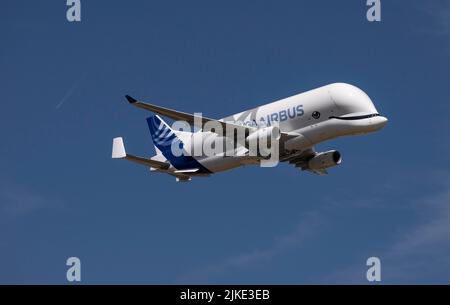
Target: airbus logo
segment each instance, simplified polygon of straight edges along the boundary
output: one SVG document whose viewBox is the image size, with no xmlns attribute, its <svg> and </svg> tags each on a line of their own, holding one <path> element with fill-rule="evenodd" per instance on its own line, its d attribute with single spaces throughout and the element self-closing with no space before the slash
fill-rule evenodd
<svg viewBox="0 0 450 305">
<path fill-rule="evenodd" d="M 271 126 L 274 122 L 278 122 L 278 123 L 304 115 L 303 105 L 298 105 L 293 107 L 269 114 L 265 116 L 261 116 L 259 119 L 259 125 L 255 120 L 242 122 L 244 126 L 257 127 L 264 127 Z"/>
</svg>

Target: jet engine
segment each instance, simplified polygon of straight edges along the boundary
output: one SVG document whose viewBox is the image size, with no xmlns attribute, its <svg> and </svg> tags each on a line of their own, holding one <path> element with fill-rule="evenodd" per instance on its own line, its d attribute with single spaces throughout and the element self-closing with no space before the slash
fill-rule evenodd
<svg viewBox="0 0 450 305">
<path fill-rule="evenodd" d="M 320 170 L 332 167 L 338 165 L 342 162 L 341 154 L 339 152 L 335 150 L 331 150 L 331 151 L 322 152 L 317 154 L 311 159 L 309 160 L 308 164 L 308 168 L 314 170 Z"/>
</svg>

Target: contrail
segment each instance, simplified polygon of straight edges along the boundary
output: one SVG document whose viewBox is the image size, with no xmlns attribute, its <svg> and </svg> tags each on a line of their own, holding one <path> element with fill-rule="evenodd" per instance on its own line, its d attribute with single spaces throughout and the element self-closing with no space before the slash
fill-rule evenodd
<svg viewBox="0 0 450 305">
<path fill-rule="evenodd" d="M 58 109 L 62 106 L 65 101 L 70 98 L 70 97 L 78 86 L 78 82 L 75 82 L 72 86 L 66 93 L 64 96 L 56 106 L 55 108 Z"/>
<path fill-rule="evenodd" d="M 71 96 L 76 89 L 78 88 L 79 84 L 84 78 L 86 75 L 87 74 L 83 74 L 78 80 L 76 80 L 63 97 L 58 103 L 55 108 L 55 109 L 59 109 Z"/>
</svg>

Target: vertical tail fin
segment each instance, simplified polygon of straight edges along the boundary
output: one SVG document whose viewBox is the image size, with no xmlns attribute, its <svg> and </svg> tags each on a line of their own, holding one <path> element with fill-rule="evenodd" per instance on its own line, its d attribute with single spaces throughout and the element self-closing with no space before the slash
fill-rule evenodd
<svg viewBox="0 0 450 305">
<path fill-rule="evenodd" d="M 172 137 L 173 136 L 169 133 L 174 131 L 158 116 L 158 117 L 153 116 L 155 117 L 149 117 L 147 120 L 151 135 L 153 141 L 156 154 L 152 159 L 159 160 L 167 160 L 167 159 L 164 155 L 159 147 L 160 145 L 160 137 L 168 136 Z M 158 140 L 158 145 L 156 141 L 156 140 Z M 174 140 L 170 140 L 171 143 Z"/>
<path fill-rule="evenodd" d="M 164 154 L 164 151 L 169 145 L 169 149 L 173 141 L 177 139 L 177 138 L 174 132 L 167 123 L 162 120 L 158 115 L 150 117 L 146 119 L 150 130 L 151 136 L 155 146 Z"/>
<path fill-rule="evenodd" d="M 175 155 L 172 147 L 182 150 L 184 144 L 173 129 L 157 115 L 150 117 L 146 119 L 149 127 L 152 139 L 156 149 L 178 170 L 185 169 L 199 169 L 199 172 L 205 173 L 209 173 L 211 172 L 198 162 L 194 157 L 186 155 L 181 151 Z"/>
<path fill-rule="evenodd" d="M 171 162 L 176 162 L 177 156 L 174 155 L 172 151 L 172 145 L 182 145 L 180 140 L 170 126 L 165 122 L 157 115 L 147 118 L 147 122 L 149 127 L 151 136 L 157 153 L 162 154 L 165 158 Z"/>
</svg>

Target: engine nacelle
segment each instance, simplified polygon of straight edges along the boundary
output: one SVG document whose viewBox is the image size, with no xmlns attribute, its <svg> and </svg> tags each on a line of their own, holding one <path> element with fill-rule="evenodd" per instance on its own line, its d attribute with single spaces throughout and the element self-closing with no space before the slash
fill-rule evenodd
<svg viewBox="0 0 450 305">
<path fill-rule="evenodd" d="M 316 156 L 309 160 L 308 165 L 309 168 L 315 170 L 319 170 L 329 168 L 338 165 L 342 162 L 341 154 L 338 151 L 334 150 L 330 150 L 332 151 L 322 152 L 317 154 Z"/>
<path fill-rule="evenodd" d="M 270 145 L 273 140 L 277 141 L 279 140 L 281 136 L 281 132 L 278 126 L 272 126 L 270 127 L 266 127 L 258 130 L 249 135 L 246 139 L 246 144 L 252 143 L 257 145 L 257 144 L 261 142 L 266 143 L 270 146 Z"/>
</svg>

